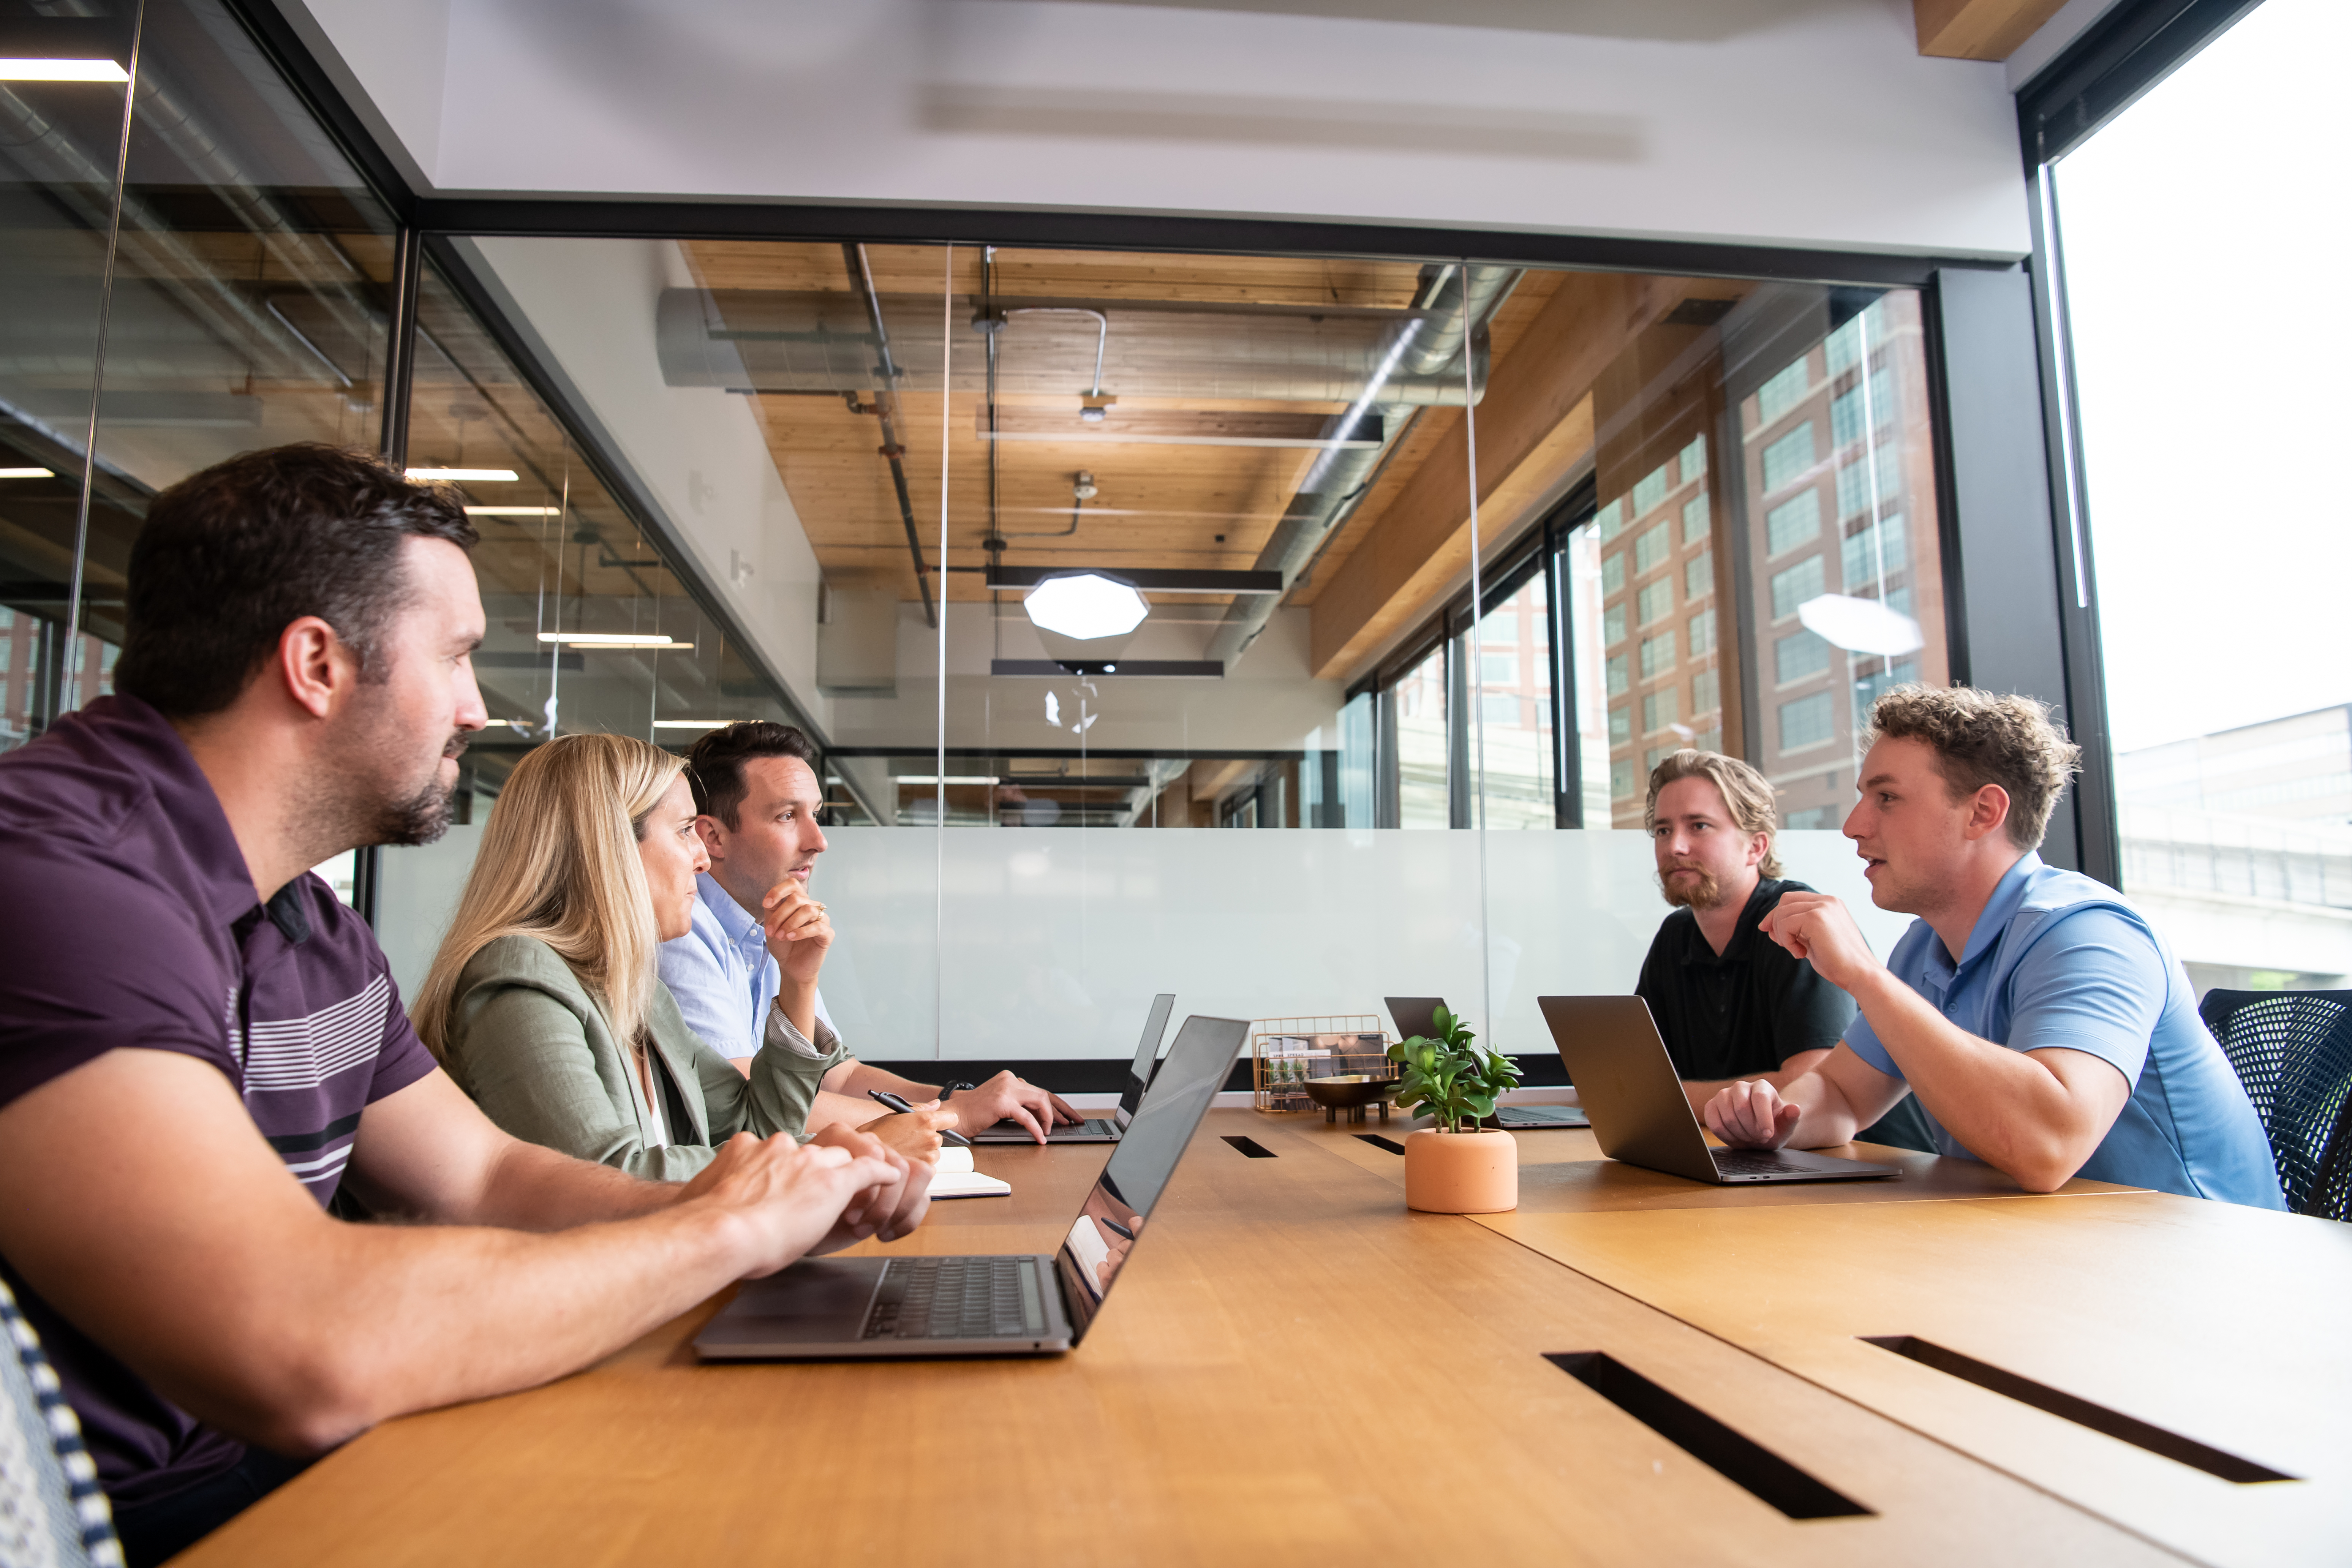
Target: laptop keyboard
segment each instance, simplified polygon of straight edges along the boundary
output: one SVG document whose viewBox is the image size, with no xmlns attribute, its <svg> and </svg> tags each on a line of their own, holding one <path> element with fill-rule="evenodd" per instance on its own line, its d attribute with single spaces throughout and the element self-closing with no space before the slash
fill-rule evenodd
<svg viewBox="0 0 2352 1568">
<path fill-rule="evenodd" d="M 1077 1123 L 1058 1125 L 1048 1130 L 1048 1138 L 1102 1137 L 1117 1133 L 1117 1122 L 1102 1119 L 1087 1119 Z M 1024 1139 L 1030 1138 L 1029 1130 L 1017 1121 L 1005 1119 L 993 1125 L 988 1131 L 997 1134 L 1017 1132 Z"/>
<path fill-rule="evenodd" d="M 862 1334 L 862 1339 L 937 1340 L 1032 1337 L 1045 1332 L 1045 1321 L 1034 1259 L 1018 1256 L 894 1258 L 887 1265 Z"/>
<path fill-rule="evenodd" d="M 1711 1151 L 1717 1172 L 1726 1176 L 1770 1173 L 1784 1171 L 1811 1169 L 1773 1151 L 1717 1149 Z"/>
</svg>

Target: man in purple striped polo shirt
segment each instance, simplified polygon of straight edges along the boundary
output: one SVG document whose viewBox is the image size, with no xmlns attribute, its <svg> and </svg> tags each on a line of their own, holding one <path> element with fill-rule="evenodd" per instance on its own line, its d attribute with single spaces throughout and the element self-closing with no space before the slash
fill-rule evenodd
<svg viewBox="0 0 2352 1568">
<path fill-rule="evenodd" d="M 830 1132 L 816 1144 L 740 1137 L 689 1186 L 651 1184 L 508 1138 L 441 1073 L 409 1026 L 373 934 L 307 868 L 360 844 L 429 842 L 446 826 L 457 753 L 486 718 L 469 664 L 485 620 L 467 553 L 476 534 L 455 500 L 352 452 L 301 446 L 233 458 L 155 497 L 131 559 L 119 689 L 0 761 L 0 1268 L 42 1337 L 83 1428 L 132 1563 L 161 1561 L 292 1474 L 310 1458 L 389 1415 L 531 1385 L 599 1358 L 732 1281 L 864 1235 L 901 1236 L 921 1219 L 928 1180 L 870 1137 Z M 326 1213 L 344 1187 L 373 1211 L 435 1224 L 348 1225 Z"/>
</svg>

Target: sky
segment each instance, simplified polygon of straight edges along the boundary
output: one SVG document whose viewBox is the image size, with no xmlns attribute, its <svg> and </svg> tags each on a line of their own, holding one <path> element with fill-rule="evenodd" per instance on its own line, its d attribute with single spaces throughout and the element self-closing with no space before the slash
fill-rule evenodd
<svg viewBox="0 0 2352 1568">
<path fill-rule="evenodd" d="M 2352 493 L 2335 472 L 2352 454 L 2352 301 L 2338 277 L 2352 239 L 2352 116 L 2347 116 L 2343 65 L 2352 55 L 2352 5 L 2343 0 L 2268 0 L 2062 162 L 2056 173 L 2113 740 L 2123 752 L 2352 700 Z"/>
</svg>

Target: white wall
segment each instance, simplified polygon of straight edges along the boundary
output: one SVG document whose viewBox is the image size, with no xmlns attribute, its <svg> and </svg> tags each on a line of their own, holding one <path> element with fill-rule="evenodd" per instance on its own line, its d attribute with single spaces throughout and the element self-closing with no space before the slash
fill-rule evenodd
<svg viewBox="0 0 2352 1568">
<path fill-rule="evenodd" d="M 882 827 L 834 829 L 818 882 L 839 933 L 823 980 L 828 1010 L 852 1047 L 872 1059 L 1126 1057 L 1154 993 L 1174 990 L 1180 1016 L 1193 1012 L 1254 1019 L 1316 1014 L 1380 1014 L 1384 994 L 1444 994 L 1477 1024 L 1486 1016 L 1476 833 L 1409 830 L 1102 830 Z M 1543 994 L 1627 994 L 1664 908 L 1655 889 L 1648 836 L 1636 830 L 1493 833 L 1486 849 L 1496 1046 L 1521 1054 L 1551 1048 L 1534 1000 Z M 476 826 L 428 848 L 386 850 L 380 933 L 404 997 L 421 982 L 479 838 Z M 1780 834 L 1788 874 L 1847 900 L 1882 957 L 1908 921 L 1874 910 L 1850 845 L 1833 831 Z"/>
<path fill-rule="evenodd" d="M 796 706 L 822 730 L 829 725 L 830 706 L 815 688 L 819 565 L 777 471 L 748 399 L 706 389 L 672 388 L 664 384 L 654 341 L 656 301 L 662 289 L 694 284 L 677 247 L 667 240 L 488 238 L 472 242 L 476 252 L 604 424 L 614 445 L 662 506 L 737 621 L 783 679 Z"/>
<path fill-rule="evenodd" d="M 379 47 L 389 8 L 309 0 L 309 14 L 441 191 L 642 194 L 813 201 L 1270 215 L 2008 256 L 2029 247 L 2015 123 L 2000 65 L 1919 58 L 1909 0 L 1460 0 L 1453 5 L 1297 1 L 1296 15 L 1278 0 L 1166 5 L 1055 0 L 446 0 L 445 79 L 422 80 L 426 47 Z M 429 33 L 444 13 L 428 6 L 403 23 Z"/>
</svg>

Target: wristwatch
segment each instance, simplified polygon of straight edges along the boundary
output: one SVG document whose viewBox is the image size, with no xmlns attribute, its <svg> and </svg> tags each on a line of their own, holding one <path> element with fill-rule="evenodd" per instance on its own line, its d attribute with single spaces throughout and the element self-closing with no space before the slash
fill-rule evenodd
<svg viewBox="0 0 2352 1568">
<path fill-rule="evenodd" d="M 956 1092 L 962 1090 L 974 1090 L 977 1086 L 971 1082 L 958 1082 L 948 1085 L 939 1098 L 942 1105 Z"/>
</svg>

